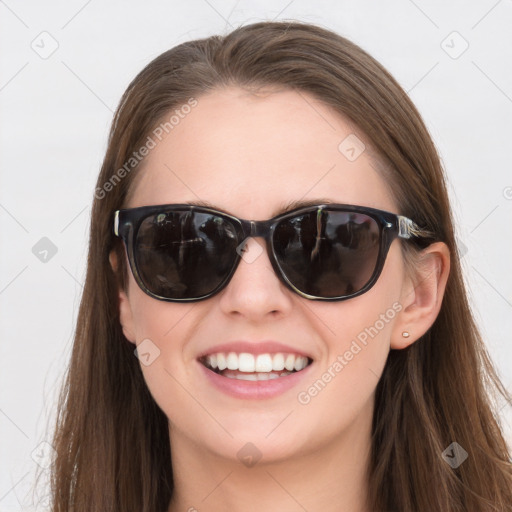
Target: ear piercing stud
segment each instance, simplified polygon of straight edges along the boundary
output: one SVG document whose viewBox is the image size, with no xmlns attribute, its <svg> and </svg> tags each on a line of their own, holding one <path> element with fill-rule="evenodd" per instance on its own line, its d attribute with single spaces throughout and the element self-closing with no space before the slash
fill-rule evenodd
<svg viewBox="0 0 512 512">
<path fill-rule="evenodd" d="M 404 331 L 403 330 L 402 335 L 404 338 L 408 338 L 410 337 L 410 333 L 408 331 Z"/>
</svg>

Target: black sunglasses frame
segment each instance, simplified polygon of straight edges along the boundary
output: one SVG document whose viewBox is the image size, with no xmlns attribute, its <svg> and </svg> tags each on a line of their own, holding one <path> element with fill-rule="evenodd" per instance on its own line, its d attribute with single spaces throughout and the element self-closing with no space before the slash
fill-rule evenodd
<svg viewBox="0 0 512 512">
<path fill-rule="evenodd" d="M 134 243 L 140 226 L 144 219 L 151 215 L 173 211 L 181 211 L 211 214 L 229 220 L 235 229 L 239 247 L 249 237 L 262 237 L 265 241 L 269 259 L 278 278 L 290 289 L 301 296 L 310 300 L 341 301 L 364 294 L 376 283 L 382 271 L 391 243 L 397 238 L 406 239 L 420 239 L 430 234 L 422 230 L 409 218 L 386 211 L 368 207 L 328 203 L 294 209 L 267 220 L 259 221 L 241 219 L 221 211 L 206 207 L 187 204 L 172 204 L 145 206 L 114 211 L 113 234 L 122 239 L 126 247 L 131 271 L 139 287 L 148 295 L 158 300 L 170 302 L 195 302 L 207 299 L 215 295 L 227 286 L 236 270 L 242 257 L 238 250 L 229 273 L 219 285 L 210 293 L 199 297 L 185 298 L 170 298 L 157 295 L 147 288 L 140 276 L 134 251 Z M 376 220 L 380 231 L 380 241 L 379 254 L 372 276 L 365 286 L 354 293 L 337 297 L 325 297 L 309 295 L 296 288 L 283 271 L 275 254 L 272 235 L 276 226 L 282 221 L 306 213 L 315 211 L 319 214 L 322 210 L 364 214 Z"/>
</svg>

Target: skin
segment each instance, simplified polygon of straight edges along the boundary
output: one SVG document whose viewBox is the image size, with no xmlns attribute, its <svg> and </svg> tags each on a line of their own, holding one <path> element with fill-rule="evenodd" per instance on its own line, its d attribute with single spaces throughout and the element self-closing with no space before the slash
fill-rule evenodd
<svg viewBox="0 0 512 512">
<path fill-rule="evenodd" d="M 439 310 L 449 270 L 449 254 L 445 245 L 437 242 L 424 251 L 412 275 L 405 267 L 398 239 L 392 243 L 381 277 L 369 292 L 341 303 L 306 300 L 285 287 L 274 274 L 266 252 L 261 252 L 262 239 L 250 239 L 247 247 L 249 263 L 242 261 L 227 288 L 212 298 L 193 304 L 165 303 L 143 294 L 131 275 L 127 290 L 119 292 L 120 317 L 125 337 L 136 345 L 148 338 L 160 349 L 160 357 L 141 369 L 153 398 L 168 417 L 175 488 L 168 512 L 192 510 L 211 511 L 298 511 L 309 510 L 365 512 L 366 480 L 375 390 L 390 349 L 401 349 L 415 342 L 432 324 Z M 147 156 L 126 207 L 205 200 L 242 219 L 267 219 L 291 200 L 323 198 L 336 202 L 374 207 L 400 213 L 383 178 L 376 171 L 367 150 L 352 163 L 337 149 L 341 141 L 355 131 L 346 121 L 310 96 L 289 91 L 254 94 L 234 87 L 199 96 L 197 106 Z M 200 352 L 219 343 L 241 339 L 252 341 L 270 339 L 280 341 L 312 354 L 314 367 L 311 377 L 281 396 L 261 401 L 232 398 L 211 387 L 199 370 L 196 358 Z M 372 325 L 395 304 L 401 308 L 350 362 L 307 404 L 299 403 L 297 395 L 319 379 L 365 328 Z M 254 467 L 245 467 L 236 455 L 250 441 L 263 456 Z M 114 269 L 118 266 L 113 253 L 110 260 Z M 403 330 L 412 334 L 404 339 Z"/>
</svg>

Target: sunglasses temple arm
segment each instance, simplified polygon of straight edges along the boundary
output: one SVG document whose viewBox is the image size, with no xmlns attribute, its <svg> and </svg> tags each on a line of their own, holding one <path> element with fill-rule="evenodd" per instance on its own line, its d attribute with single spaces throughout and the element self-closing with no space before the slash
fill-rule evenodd
<svg viewBox="0 0 512 512">
<path fill-rule="evenodd" d="M 421 229 L 415 222 L 408 218 L 404 216 L 398 215 L 398 237 L 406 239 L 415 238 L 417 237 L 419 238 L 430 235 L 427 231 Z"/>
<path fill-rule="evenodd" d="M 119 236 L 119 210 L 117 210 L 116 212 L 115 210 L 114 221 L 114 234 L 117 236 Z"/>
</svg>

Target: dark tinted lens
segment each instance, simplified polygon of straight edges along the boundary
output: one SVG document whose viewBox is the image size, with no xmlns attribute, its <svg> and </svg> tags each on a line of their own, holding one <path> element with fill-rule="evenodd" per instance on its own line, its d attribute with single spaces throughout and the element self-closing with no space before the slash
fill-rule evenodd
<svg viewBox="0 0 512 512">
<path fill-rule="evenodd" d="M 150 291 L 162 297 L 178 299 L 198 297 L 208 294 L 217 288 L 232 268 L 236 255 L 237 239 L 234 225 L 228 220 L 212 214 L 186 211 L 174 211 L 155 214 L 144 219 L 140 225 L 134 245 L 135 258 L 141 280 Z"/>
<path fill-rule="evenodd" d="M 380 244 L 380 233 L 379 222 L 367 215 L 349 212 L 321 210 L 318 214 L 316 210 L 281 222 L 276 228 L 273 238 L 274 248 L 278 262 L 291 283 L 302 292 L 312 295 L 327 298 L 337 297 L 354 294 L 362 289 L 373 276 L 379 256 Z"/>
</svg>

